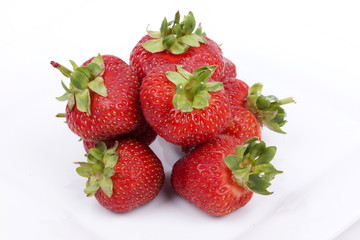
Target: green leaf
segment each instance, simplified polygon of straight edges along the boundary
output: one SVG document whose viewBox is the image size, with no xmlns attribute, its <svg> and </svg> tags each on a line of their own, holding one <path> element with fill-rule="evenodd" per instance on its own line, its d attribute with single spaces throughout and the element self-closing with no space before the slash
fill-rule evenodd
<svg viewBox="0 0 360 240">
<path fill-rule="evenodd" d="M 177 24 L 176 23 L 173 27 L 173 32 L 176 36 L 180 38 L 182 35 L 182 29 L 181 25 Z"/>
<path fill-rule="evenodd" d="M 226 165 L 230 170 L 234 171 L 239 169 L 240 168 L 239 163 L 240 165 L 240 159 L 237 155 L 231 154 L 227 156 L 224 159 L 224 161 Z"/>
<path fill-rule="evenodd" d="M 248 185 L 249 189 L 253 191 L 254 192 L 264 195 L 268 195 L 272 193 L 266 190 L 271 184 L 267 181 L 263 180 L 259 175 L 260 174 L 252 174 L 249 176 Z"/>
<path fill-rule="evenodd" d="M 275 146 L 268 146 L 263 152 L 256 160 L 255 164 L 258 165 L 269 163 L 274 157 L 276 153 L 277 149 Z"/>
<path fill-rule="evenodd" d="M 162 43 L 165 48 L 166 49 L 170 49 L 175 43 L 177 41 L 174 35 L 169 35 L 167 36 L 163 39 Z"/>
<path fill-rule="evenodd" d="M 99 160 L 92 155 L 90 154 L 85 155 L 87 156 L 87 160 L 89 163 L 98 164 L 100 160 Z"/>
<path fill-rule="evenodd" d="M 154 31 L 148 30 L 149 24 L 146 29 L 147 33 L 150 37 L 158 39 L 158 38 L 162 38 L 161 33 L 158 31 Z"/>
<path fill-rule="evenodd" d="M 103 71 L 103 69 L 97 64 L 92 62 L 88 64 L 88 67 L 92 75 L 96 76 L 100 75 Z"/>
<path fill-rule="evenodd" d="M 70 60 L 70 62 L 73 68 L 73 71 L 75 71 L 79 66 L 72 60 Z"/>
<path fill-rule="evenodd" d="M 103 141 L 99 141 L 101 142 L 95 144 L 95 147 L 103 152 L 103 153 L 107 151 L 107 147 L 105 143 Z"/>
<path fill-rule="evenodd" d="M 162 39 L 158 39 L 154 40 L 150 40 L 142 44 L 143 48 L 152 53 L 160 52 L 165 50 L 165 48 L 162 43 Z"/>
<path fill-rule="evenodd" d="M 102 57 L 99 53 L 91 62 L 89 65 L 92 64 L 98 65 L 101 70 L 102 71 L 98 74 L 100 74 L 104 71 L 105 67 L 105 65 Z M 93 75 L 97 76 L 96 74 Z"/>
<path fill-rule="evenodd" d="M 278 133 L 285 134 L 287 133 L 283 131 L 279 125 L 279 124 L 273 121 L 266 121 L 262 123 L 271 130 Z"/>
<path fill-rule="evenodd" d="M 247 185 L 249 178 L 249 174 L 251 170 L 251 168 L 250 166 L 246 168 L 239 169 L 232 171 L 234 177 L 236 182 L 240 185 L 243 186 L 247 186 Z"/>
<path fill-rule="evenodd" d="M 66 92 L 61 96 L 55 98 L 59 101 L 64 101 L 68 100 L 69 93 Z"/>
<path fill-rule="evenodd" d="M 71 84 L 76 88 L 81 90 L 85 90 L 87 87 L 89 80 L 88 76 L 83 72 L 85 71 L 74 71 L 70 79 Z"/>
<path fill-rule="evenodd" d="M 246 150 L 246 149 L 247 148 L 242 145 L 236 145 L 235 150 L 236 154 L 239 158 L 239 160 L 240 158 L 242 162 L 244 155 L 244 154 Z"/>
<path fill-rule="evenodd" d="M 259 141 L 261 142 L 256 143 L 252 149 L 250 155 L 250 157 L 253 159 L 255 159 L 263 153 L 266 148 L 266 146 L 264 142 L 263 141 Z"/>
<path fill-rule="evenodd" d="M 109 178 L 104 177 L 100 179 L 99 183 L 101 188 L 105 194 L 109 197 L 111 197 L 113 192 L 113 183 L 111 179 Z"/>
<path fill-rule="evenodd" d="M 196 36 L 195 38 L 195 35 L 185 35 L 178 39 L 181 41 L 181 42 L 192 47 L 199 47 L 200 45 L 200 43 L 196 40 L 198 40 Z"/>
<path fill-rule="evenodd" d="M 73 93 L 71 94 L 69 94 L 68 97 L 68 110 L 70 113 L 75 105 L 75 94 Z"/>
<path fill-rule="evenodd" d="M 167 21 L 166 17 L 165 17 L 162 22 L 160 30 L 161 35 L 164 39 L 167 35 L 168 33 L 168 26 L 169 26 Z"/>
<path fill-rule="evenodd" d="M 188 48 L 188 47 L 183 44 L 178 42 L 179 41 L 175 41 L 174 43 L 169 50 L 170 50 L 171 53 L 176 54 L 181 54 L 185 52 Z"/>
<path fill-rule="evenodd" d="M 177 65 L 177 70 L 186 80 L 187 81 L 182 84 L 185 84 L 192 76 L 192 74 L 184 69 L 179 65 Z"/>
<path fill-rule="evenodd" d="M 110 153 L 106 152 L 104 156 L 103 161 L 105 165 L 105 168 L 113 168 L 116 164 L 119 158 L 119 155 L 116 153 Z"/>
<path fill-rule="evenodd" d="M 79 111 L 87 113 L 87 115 L 90 115 L 90 94 L 88 89 L 86 89 L 81 93 L 75 93 L 76 105 Z"/>
<path fill-rule="evenodd" d="M 79 163 L 80 165 L 81 166 L 77 168 L 76 171 L 80 176 L 88 178 L 90 177 L 93 170 L 92 168 L 92 164 L 88 163 Z"/>
<path fill-rule="evenodd" d="M 87 195 L 89 197 L 94 195 L 100 187 L 100 185 L 97 181 L 95 182 L 94 182 L 88 185 L 84 191 Z"/>
<path fill-rule="evenodd" d="M 194 16 L 192 12 L 190 11 L 188 15 L 186 16 L 184 16 L 184 32 L 187 36 L 187 34 L 191 34 L 195 29 L 196 24 Z"/>
<path fill-rule="evenodd" d="M 96 158 L 98 160 L 102 160 L 104 156 L 104 153 L 100 150 L 97 148 L 93 148 L 89 149 L 89 154 Z"/>
<path fill-rule="evenodd" d="M 177 72 L 169 71 L 167 71 L 166 74 L 167 77 L 169 81 L 170 81 L 176 85 L 186 85 L 188 81 L 184 76 Z"/>
<path fill-rule="evenodd" d="M 202 109 L 208 106 L 209 104 L 209 100 L 211 96 L 207 91 L 200 91 L 199 93 L 194 96 L 193 103 L 193 107 L 198 109 Z"/>
<path fill-rule="evenodd" d="M 274 175 L 280 174 L 283 172 L 278 170 L 271 164 L 269 163 L 265 164 L 257 165 L 253 168 L 253 172 L 256 173 L 263 173 L 263 175 L 262 179 L 269 182 L 270 181 L 276 176 Z"/>
<path fill-rule="evenodd" d="M 96 77 L 94 80 L 89 82 L 88 86 L 91 90 L 100 95 L 104 97 L 107 97 L 107 88 L 105 86 L 104 81 L 102 77 Z"/>
<path fill-rule="evenodd" d="M 223 83 L 221 82 L 207 82 L 205 85 L 205 90 L 212 92 L 218 91 L 222 89 L 223 89 Z"/>
<path fill-rule="evenodd" d="M 103 175 L 104 173 L 104 177 L 111 177 L 115 174 L 115 170 L 113 168 L 107 167 L 108 168 L 104 168 Z"/>
</svg>

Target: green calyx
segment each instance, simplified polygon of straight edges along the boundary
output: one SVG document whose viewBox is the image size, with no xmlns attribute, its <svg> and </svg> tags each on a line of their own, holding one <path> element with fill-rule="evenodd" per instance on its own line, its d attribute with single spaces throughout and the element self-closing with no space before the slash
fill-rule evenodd
<svg viewBox="0 0 360 240">
<path fill-rule="evenodd" d="M 62 86 L 65 90 L 65 93 L 61 96 L 56 99 L 62 101 L 68 101 L 69 110 L 71 112 L 76 103 L 77 109 L 82 112 L 86 112 L 88 116 L 91 114 L 90 109 L 90 105 L 91 101 L 90 96 L 90 90 L 102 96 L 107 97 L 107 90 L 104 84 L 104 81 L 102 77 L 105 67 L 103 60 L 99 53 L 87 66 L 83 66 L 79 67 L 74 62 L 70 60 L 73 67 L 73 71 L 72 71 L 61 65 L 55 62 L 51 62 L 52 66 L 58 69 L 65 77 L 70 78 L 70 83 L 68 88 L 63 81 L 61 82 Z"/>
<path fill-rule="evenodd" d="M 196 22 L 193 13 L 190 11 L 188 15 L 184 16 L 184 20 L 180 23 L 180 16 L 179 11 L 175 14 L 175 19 L 169 23 L 165 17 L 161 25 L 160 31 L 151 31 L 147 30 L 148 35 L 155 39 L 146 42 L 142 45 L 146 50 L 152 53 L 160 52 L 165 50 L 169 50 L 172 54 L 181 54 L 185 52 L 190 47 L 199 47 L 201 43 L 207 44 L 205 37 L 204 39 L 205 33 L 202 32 L 201 24 L 195 31 Z"/>
<path fill-rule="evenodd" d="M 250 87 L 246 105 L 246 108 L 250 110 L 254 114 L 261 124 L 276 132 L 281 133 L 286 133 L 280 128 L 287 122 L 285 119 L 286 115 L 285 110 L 280 106 L 282 105 L 295 102 L 291 97 L 279 100 L 276 96 L 271 95 L 267 96 L 262 95 L 262 89 L 263 85 L 261 83 L 257 83 Z"/>
<path fill-rule="evenodd" d="M 262 141 L 259 141 L 257 137 L 255 137 L 248 140 L 242 145 L 236 145 L 236 154 L 227 155 L 224 159 L 225 163 L 232 172 L 234 181 L 241 186 L 249 188 L 252 191 L 260 194 L 267 195 L 272 194 L 266 189 L 271 185 L 270 182 L 274 177 L 274 176 L 283 172 L 278 170 L 269 162 L 274 158 L 276 151 L 276 147 L 272 146 L 266 148 L 266 144 Z"/>
<path fill-rule="evenodd" d="M 88 178 L 84 192 L 86 193 L 88 197 L 93 196 L 96 192 L 100 187 L 108 197 L 111 197 L 113 192 L 113 183 L 111 178 L 115 173 L 114 167 L 118 161 L 119 155 L 117 152 L 118 142 L 116 142 L 112 148 L 108 149 L 107 150 L 106 143 L 102 142 L 89 150 L 88 154 L 84 155 L 87 157 L 87 162 L 76 162 L 81 165 L 76 170 L 80 176 Z"/>
<path fill-rule="evenodd" d="M 215 70 L 217 66 L 216 65 L 210 66 L 205 66 L 195 69 L 192 74 L 183 69 L 179 64 L 177 67 L 177 72 L 167 71 L 166 75 L 169 80 L 176 85 L 175 92 L 173 99 L 173 104 L 175 108 L 184 112 L 192 112 L 194 108 L 198 109 L 202 109 L 209 105 L 209 100 L 211 96 L 208 92 L 213 92 L 221 90 L 223 88 L 223 84 L 220 82 L 208 82 L 208 81 Z"/>
</svg>

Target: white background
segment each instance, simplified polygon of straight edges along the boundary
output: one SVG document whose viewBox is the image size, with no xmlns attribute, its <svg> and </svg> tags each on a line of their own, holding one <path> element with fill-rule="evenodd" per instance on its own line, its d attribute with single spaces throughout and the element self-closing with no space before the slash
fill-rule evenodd
<svg viewBox="0 0 360 240">
<path fill-rule="evenodd" d="M 360 129 L 358 124 L 360 116 L 360 57 L 359 8 L 355 1 L 183 1 L 176 4 L 169 1 L 72 1 L 13 0 L 2 4 L 0 18 L 1 113 L 0 222 L 0 239 L 159 239 L 281 239 L 334 239 L 360 218 L 359 168 Z M 167 176 L 163 189 L 155 200 L 145 206 L 124 214 L 116 214 L 102 208 L 94 198 L 87 198 L 83 192 L 86 180 L 76 174 L 74 161 L 85 161 L 82 144 L 61 119 L 54 118 L 58 112 L 64 112 L 65 104 L 54 99 L 63 93 L 60 83 L 62 75 L 49 64 L 52 59 L 70 67 L 69 58 L 80 64 L 98 53 L 116 55 L 128 62 L 130 52 L 150 24 L 150 29 L 158 29 L 164 16 L 171 20 L 177 9 L 183 16 L 191 9 L 209 37 L 221 44 L 224 54 L 236 64 L 239 78 L 249 83 L 262 82 L 265 95 L 274 94 L 281 98 L 293 96 L 297 103 L 285 106 L 288 113 L 287 135 L 280 135 L 264 130 L 263 138 L 270 145 L 275 145 L 279 148 L 273 164 L 285 172 L 274 180 L 270 190 L 276 192 L 270 196 L 255 196 L 245 207 L 225 217 L 215 218 L 205 214 L 176 195 L 169 185 L 169 178 L 172 166 L 181 155 L 179 149 L 159 139 L 151 146 L 163 163 Z M 337 239 L 356 239 L 360 226 L 354 226 L 352 231 Z"/>
</svg>

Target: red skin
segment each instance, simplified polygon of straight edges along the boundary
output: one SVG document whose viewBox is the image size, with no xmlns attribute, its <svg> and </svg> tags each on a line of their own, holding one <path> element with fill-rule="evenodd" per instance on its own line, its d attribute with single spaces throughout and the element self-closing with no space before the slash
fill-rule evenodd
<svg viewBox="0 0 360 240">
<path fill-rule="evenodd" d="M 235 154 L 235 146 L 244 143 L 240 140 L 226 135 L 219 135 L 208 142 L 198 146 L 193 150 L 174 164 L 171 177 L 171 183 L 174 189 L 180 196 L 205 212 L 215 216 L 221 216 L 226 215 L 247 204 L 251 198 L 253 194 L 248 188 L 240 186 L 233 180 L 231 171 L 224 162 L 224 157 L 230 154 Z"/>
<path fill-rule="evenodd" d="M 151 53 L 146 50 L 141 45 L 147 41 L 152 39 L 149 35 L 145 35 L 137 44 L 132 51 L 130 58 L 130 65 L 132 65 L 137 73 L 140 81 L 146 76 L 148 72 L 157 67 L 162 65 L 171 64 L 182 65 L 183 67 L 187 66 L 189 71 L 191 72 L 195 69 L 201 67 L 205 65 L 209 66 L 213 65 L 217 65 L 217 67 L 211 78 L 214 79 L 220 79 L 223 73 L 224 69 L 224 63 L 221 49 L 215 42 L 210 39 L 206 37 L 205 38 L 208 42 L 208 44 L 201 43 L 199 47 L 190 47 L 185 53 L 176 55 L 171 53 L 166 50 L 161 52 L 155 53 Z"/>
<path fill-rule="evenodd" d="M 138 98 L 140 82 L 131 67 L 119 58 L 109 55 L 104 55 L 103 58 L 105 65 L 105 70 L 103 75 L 104 83 L 108 91 L 108 96 L 104 97 L 91 91 L 90 90 L 91 104 L 91 113 L 88 117 L 86 113 L 78 111 L 76 104 L 70 113 L 68 110 L 68 104 L 66 108 L 66 121 L 69 127 L 72 131 L 83 139 L 102 140 L 110 139 L 117 135 L 125 134 L 135 129 L 139 123 L 141 110 Z M 93 58 L 85 62 L 82 66 L 86 66 Z"/>
<path fill-rule="evenodd" d="M 115 141 L 124 140 L 122 139 L 130 138 L 134 138 L 142 142 L 147 145 L 149 145 L 156 139 L 157 135 L 157 134 L 153 128 L 148 124 L 143 116 L 141 116 L 140 121 L 140 123 L 138 127 L 129 133 L 122 135 L 116 137 L 116 138 L 109 140 L 104 140 L 104 141 L 108 148 L 110 148 L 114 145 Z M 84 139 L 83 142 L 84 148 L 87 153 L 91 147 L 92 148 L 95 147 L 95 144 L 100 142 L 101 141 L 88 140 Z"/>
<path fill-rule="evenodd" d="M 245 106 L 247 99 L 249 87 L 246 83 L 241 80 L 234 78 L 228 78 L 223 81 L 224 88 L 228 96 L 231 107 L 231 120 L 228 126 L 224 130 L 221 134 L 226 134 L 240 139 L 241 141 L 245 141 L 250 138 L 255 137 L 261 138 L 261 126 L 259 122 L 254 114 L 245 108 Z"/>
<path fill-rule="evenodd" d="M 222 80 L 226 80 L 228 78 L 236 78 L 237 73 L 236 72 L 236 67 L 234 63 L 230 60 L 228 58 L 224 57 L 223 59 L 224 63 L 224 70 L 221 78 Z"/>
<path fill-rule="evenodd" d="M 232 108 L 231 113 L 231 120 L 229 124 L 224 130 L 222 133 L 239 139 L 243 142 L 253 137 L 258 137 L 260 141 L 261 139 L 261 127 L 259 122 L 253 114 L 248 110 L 244 107 L 240 106 L 237 106 Z"/>
<path fill-rule="evenodd" d="M 228 95 L 229 100 L 230 104 L 232 107 L 237 106 L 245 106 L 245 104 L 247 100 L 248 95 L 249 87 L 244 81 L 234 78 L 229 77 L 231 78 L 227 78 L 222 81 L 224 88 L 225 91 Z"/>
<path fill-rule="evenodd" d="M 148 146 L 135 139 L 127 139 L 120 142 L 117 151 L 120 156 L 117 163 L 114 168 L 116 174 L 110 178 L 113 182 L 113 193 L 111 197 L 109 197 L 103 192 L 101 188 L 95 193 L 95 197 L 102 206 L 110 210 L 117 212 L 125 212 L 136 208 L 154 199 L 160 191 L 164 181 L 164 169 L 159 159 Z"/>
<path fill-rule="evenodd" d="M 189 146 L 198 144 L 206 141 L 214 137 L 222 131 L 227 125 L 230 119 L 230 108 L 226 94 L 223 90 L 215 92 L 209 92 L 211 96 L 208 106 L 203 109 L 195 109 L 191 112 L 184 113 L 174 107 L 172 100 L 175 93 L 175 85 L 168 80 L 165 74 L 168 71 L 176 71 L 176 65 L 164 65 L 152 71 L 144 78 L 140 91 L 140 99 L 144 115 L 147 121 L 161 137 L 174 144 L 182 146 Z"/>
</svg>

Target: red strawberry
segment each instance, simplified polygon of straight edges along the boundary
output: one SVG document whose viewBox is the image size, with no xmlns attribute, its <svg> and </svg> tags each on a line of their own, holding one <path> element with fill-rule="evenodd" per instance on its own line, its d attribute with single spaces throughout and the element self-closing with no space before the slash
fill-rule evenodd
<svg viewBox="0 0 360 240">
<path fill-rule="evenodd" d="M 179 195 L 200 209 L 214 216 L 222 216 L 232 212 L 248 203 L 254 192 L 267 195 L 271 193 L 267 189 L 275 175 L 282 172 L 277 170 L 270 163 L 276 152 L 276 147 L 266 147 L 264 142 L 257 141 L 255 137 L 247 141 L 242 145 L 242 141 L 236 138 L 224 135 L 219 135 L 208 142 L 198 146 L 188 154 L 174 164 L 171 177 L 171 182 L 174 189 Z"/>
<path fill-rule="evenodd" d="M 138 127 L 129 133 L 122 135 L 118 136 L 114 139 L 106 140 L 103 141 L 109 149 L 110 148 L 116 143 L 114 142 L 118 141 L 128 138 L 134 138 L 142 142 L 147 145 L 149 145 L 156 139 L 157 135 L 157 134 L 153 128 L 148 124 L 143 116 L 141 116 L 140 121 L 140 123 Z M 87 153 L 89 149 L 95 147 L 95 144 L 99 144 L 101 142 L 89 139 L 84 139 L 83 142 L 84 147 Z"/>
<path fill-rule="evenodd" d="M 175 20 L 168 23 L 166 18 L 163 20 L 160 32 L 150 31 L 137 43 L 132 52 L 130 58 L 130 65 L 132 65 L 137 73 L 141 81 L 149 71 L 161 65 L 170 64 L 175 64 L 190 67 L 189 71 L 193 71 L 195 69 L 205 65 L 209 66 L 214 65 L 218 65 L 212 77 L 214 79 L 219 79 L 223 72 L 224 64 L 222 52 L 217 43 L 205 36 L 200 27 L 193 33 L 195 29 L 195 19 L 191 11 L 188 15 L 184 17 L 184 21 L 180 23 L 180 16 L 178 11 L 175 16 Z"/>
<path fill-rule="evenodd" d="M 138 207 L 154 199 L 159 193 L 164 181 L 164 171 L 161 162 L 148 146 L 135 139 L 128 139 L 116 142 L 113 147 L 108 149 L 106 145 L 102 142 L 94 148 L 90 149 L 87 155 L 87 162 L 79 162 L 80 166 L 76 169 L 79 175 L 88 178 L 86 185 L 85 193 L 89 196 L 95 196 L 99 203 L 106 208 L 116 212 L 125 212 Z"/>
<path fill-rule="evenodd" d="M 230 116 L 230 109 L 227 96 L 222 89 L 222 83 L 218 82 L 208 82 L 209 79 L 216 66 L 205 66 L 194 70 L 193 75 L 179 66 L 171 65 L 164 65 L 152 70 L 144 79 L 140 91 L 141 104 L 145 118 L 158 134 L 169 142 L 182 146 L 189 146 L 198 144 L 207 141 L 221 132 L 229 122 Z"/>
<path fill-rule="evenodd" d="M 280 100 L 272 95 L 268 96 L 264 96 L 261 94 L 262 84 L 258 83 L 253 85 L 248 91 L 248 94 L 245 93 L 248 88 L 247 84 L 240 80 L 230 78 L 223 81 L 225 91 L 227 92 L 231 106 L 231 118 L 230 123 L 222 133 L 241 139 L 243 141 L 253 137 L 257 137 L 261 140 L 261 126 L 265 125 L 272 130 L 279 133 L 285 133 L 281 128 L 286 122 L 285 117 L 286 115 L 284 110 L 281 105 L 290 103 L 295 101 L 291 98 L 288 98 Z"/>
<path fill-rule="evenodd" d="M 227 93 L 229 100 L 231 106 L 245 106 L 245 104 L 247 100 L 248 95 L 249 87 L 244 81 L 237 79 L 233 77 L 229 77 L 222 80 L 225 92 Z"/>
<path fill-rule="evenodd" d="M 229 78 L 236 78 L 237 73 L 236 72 L 236 67 L 234 63 L 230 60 L 228 58 L 224 57 L 223 59 L 224 63 L 224 70 L 221 77 L 222 80 L 225 80 Z"/>
<path fill-rule="evenodd" d="M 115 138 L 113 137 L 127 133 L 135 129 L 139 123 L 139 119 L 141 112 L 140 106 L 138 98 L 139 92 L 139 82 L 131 67 L 119 58 L 110 55 L 98 56 L 87 61 L 80 67 L 71 61 L 74 70 L 72 71 L 57 63 L 51 62 L 53 66 L 61 71 L 66 77 L 70 78 L 70 86 L 68 89 L 62 81 L 62 84 L 67 93 L 57 99 L 63 101 L 68 101 L 66 109 L 66 121 L 70 129 L 76 134 L 85 139 L 102 140 Z M 58 116 L 64 116 L 63 113 Z"/>
<path fill-rule="evenodd" d="M 261 127 L 260 123 L 252 113 L 244 107 L 238 106 L 237 107 L 233 107 L 231 110 L 231 119 L 229 124 L 224 130 L 222 133 L 223 134 L 229 135 L 235 137 L 239 139 L 243 142 L 253 137 L 257 137 L 257 138 L 261 139 Z"/>
</svg>

